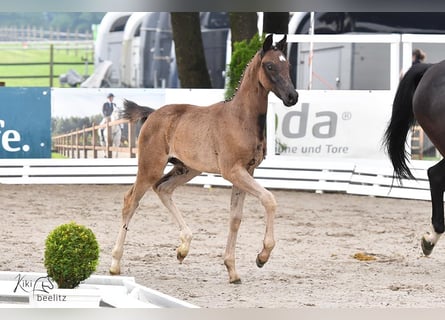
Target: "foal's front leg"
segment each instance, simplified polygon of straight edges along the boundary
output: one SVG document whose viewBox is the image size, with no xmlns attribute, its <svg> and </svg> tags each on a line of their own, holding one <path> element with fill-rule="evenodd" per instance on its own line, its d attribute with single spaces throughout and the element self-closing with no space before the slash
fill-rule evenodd
<svg viewBox="0 0 445 320">
<path fill-rule="evenodd" d="M 232 189 L 231 202 L 230 215 L 229 232 L 224 259 L 224 263 L 228 271 L 229 275 L 229 283 L 241 283 L 240 277 L 236 271 L 235 264 L 235 251 L 237 236 L 240 225 L 242 218 L 242 214 L 243 206 L 246 194 L 245 192 L 234 186 Z"/>
<path fill-rule="evenodd" d="M 263 248 L 257 257 L 256 261 L 257 267 L 262 267 L 268 260 L 275 245 L 274 232 L 274 221 L 276 209 L 276 201 L 273 194 L 260 185 L 246 169 L 242 167 L 237 168 L 232 168 L 229 173 L 223 177 L 232 182 L 234 186 L 245 192 L 247 192 L 258 198 L 265 209 L 266 223 L 266 228 L 263 243 Z"/>
</svg>

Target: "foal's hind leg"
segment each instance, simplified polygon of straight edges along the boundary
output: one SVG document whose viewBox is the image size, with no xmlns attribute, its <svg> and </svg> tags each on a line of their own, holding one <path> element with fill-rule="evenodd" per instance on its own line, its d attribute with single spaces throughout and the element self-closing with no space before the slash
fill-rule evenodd
<svg viewBox="0 0 445 320">
<path fill-rule="evenodd" d="M 109 271 L 112 275 L 120 274 L 120 263 L 123 253 L 123 247 L 128 229 L 129 224 L 132 217 L 139 204 L 140 200 L 146 192 L 162 175 L 166 160 L 161 159 L 157 159 L 157 161 L 140 161 L 136 181 L 124 197 L 124 203 L 122 211 L 121 229 L 120 230 L 114 247 L 112 251 L 112 262 Z"/>
<path fill-rule="evenodd" d="M 427 256 L 431 254 L 434 247 L 437 242 L 442 234 L 445 230 L 444 219 L 444 211 L 443 196 L 445 189 L 445 160 L 443 159 L 434 166 L 428 169 L 428 175 L 430 184 L 432 205 L 432 231 L 424 235 L 421 242 L 423 253 Z"/>
<path fill-rule="evenodd" d="M 188 254 L 192 237 L 192 233 L 185 221 L 181 213 L 177 208 L 172 200 L 172 193 L 177 187 L 184 184 L 201 173 L 201 172 L 188 168 L 181 162 L 175 159 L 174 164 L 174 168 L 167 174 L 162 177 L 155 185 L 153 189 L 158 195 L 162 202 L 172 215 L 180 230 L 180 237 L 181 243 L 177 249 L 177 258 L 181 263 Z"/>
</svg>

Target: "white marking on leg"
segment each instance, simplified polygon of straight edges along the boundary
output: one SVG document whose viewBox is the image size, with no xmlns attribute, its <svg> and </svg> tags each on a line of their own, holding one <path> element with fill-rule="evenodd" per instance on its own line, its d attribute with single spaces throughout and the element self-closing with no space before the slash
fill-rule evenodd
<svg viewBox="0 0 445 320">
<path fill-rule="evenodd" d="M 426 233 L 424 237 L 426 241 L 430 242 L 433 245 L 435 245 L 438 241 L 440 238 L 442 234 L 435 232 L 433 227 L 431 227 L 431 231 Z"/>
</svg>

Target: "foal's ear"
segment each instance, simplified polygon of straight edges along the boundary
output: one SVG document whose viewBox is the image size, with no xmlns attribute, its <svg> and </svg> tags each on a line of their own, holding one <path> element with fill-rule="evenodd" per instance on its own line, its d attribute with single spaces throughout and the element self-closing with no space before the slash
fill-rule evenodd
<svg viewBox="0 0 445 320">
<path fill-rule="evenodd" d="M 286 53 L 287 49 L 287 44 L 286 39 L 287 41 L 287 35 L 285 34 L 282 40 L 279 41 L 276 45 L 278 49 L 284 53 Z"/>
<path fill-rule="evenodd" d="M 262 47 L 263 54 L 267 51 L 272 48 L 273 36 L 272 34 L 269 34 L 266 38 L 263 44 L 263 49 Z"/>
</svg>

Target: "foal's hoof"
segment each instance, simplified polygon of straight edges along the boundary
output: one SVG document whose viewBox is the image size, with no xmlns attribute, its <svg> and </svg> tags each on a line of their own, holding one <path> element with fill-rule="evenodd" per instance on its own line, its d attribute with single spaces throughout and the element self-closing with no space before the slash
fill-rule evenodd
<svg viewBox="0 0 445 320">
<path fill-rule="evenodd" d="M 434 248 L 435 245 L 430 242 L 431 241 L 426 240 L 424 236 L 423 236 L 421 240 L 421 244 L 422 250 L 425 256 L 429 256 L 432 252 Z"/>
<path fill-rule="evenodd" d="M 120 275 L 120 271 L 118 270 L 114 270 L 110 268 L 109 271 L 110 274 L 113 275 Z"/>
<path fill-rule="evenodd" d="M 179 245 L 176 250 L 177 255 L 177 259 L 181 264 L 185 258 L 188 254 L 189 250 L 186 248 L 184 244 Z"/>
<path fill-rule="evenodd" d="M 262 268 L 265 264 L 267 261 L 263 262 L 260 260 L 259 255 L 258 253 L 256 260 L 256 264 L 258 268 Z"/>
<path fill-rule="evenodd" d="M 241 284 L 242 283 L 240 278 L 235 279 L 228 282 L 231 284 Z"/>
<path fill-rule="evenodd" d="M 177 255 L 177 260 L 181 263 L 182 263 L 186 256 L 186 255 L 181 254 L 178 250 Z"/>
</svg>

